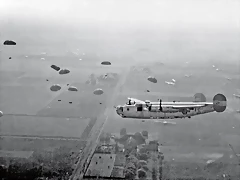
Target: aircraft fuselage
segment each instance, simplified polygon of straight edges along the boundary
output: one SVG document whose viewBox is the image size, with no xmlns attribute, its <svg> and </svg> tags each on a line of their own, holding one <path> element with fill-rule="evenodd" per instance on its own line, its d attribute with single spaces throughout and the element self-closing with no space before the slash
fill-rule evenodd
<svg viewBox="0 0 240 180">
<path fill-rule="evenodd" d="M 213 103 L 199 102 L 198 103 L 190 102 L 174 102 L 176 103 L 168 102 L 162 102 L 162 109 L 160 110 L 159 102 L 152 102 L 151 108 L 149 110 L 149 106 L 145 104 L 139 104 L 129 105 L 125 104 L 124 106 L 118 106 L 116 111 L 118 115 L 119 115 L 124 118 L 129 118 L 148 119 L 169 119 L 184 118 L 207 113 L 214 112 Z M 175 105 L 184 105 L 186 106 L 197 105 L 201 104 L 202 103 L 205 105 L 201 107 L 182 108 L 178 109 L 170 107 L 168 106 Z"/>
</svg>

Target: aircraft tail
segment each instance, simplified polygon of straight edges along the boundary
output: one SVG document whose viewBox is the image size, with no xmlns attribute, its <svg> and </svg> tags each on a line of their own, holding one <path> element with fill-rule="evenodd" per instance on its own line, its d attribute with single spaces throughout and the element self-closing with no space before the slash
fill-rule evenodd
<svg viewBox="0 0 240 180">
<path fill-rule="evenodd" d="M 194 96 L 194 101 L 192 102 L 206 102 L 206 98 L 204 94 L 200 93 L 196 93 Z"/>
<path fill-rule="evenodd" d="M 227 101 L 226 97 L 222 94 L 219 93 L 217 94 L 213 97 L 213 107 L 216 112 L 221 112 L 225 111 L 227 105 Z"/>
</svg>

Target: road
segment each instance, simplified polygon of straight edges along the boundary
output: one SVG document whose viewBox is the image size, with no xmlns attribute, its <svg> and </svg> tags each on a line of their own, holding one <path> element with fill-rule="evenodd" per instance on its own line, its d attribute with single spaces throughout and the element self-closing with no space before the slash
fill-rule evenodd
<svg viewBox="0 0 240 180">
<path fill-rule="evenodd" d="M 130 66 L 124 68 L 121 75 L 117 85 L 115 87 L 112 93 L 112 97 L 108 98 L 107 102 L 107 106 L 104 113 L 97 119 L 96 123 L 92 129 L 91 133 L 89 134 L 89 138 L 81 156 L 72 175 L 71 180 L 75 180 L 82 179 L 87 166 L 90 161 L 97 146 L 99 138 L 105 125 L 108 121 L 108 116 L 109 118 L 110 113 L 115 113 L 115 111 L 113 108 L 115 101 L 116 97 L 118 97 L 121 92 L 130 71 L 132 65 L 128 65 Z M 131 64 L 135 62 L 134 60 Z"/>
</svg>

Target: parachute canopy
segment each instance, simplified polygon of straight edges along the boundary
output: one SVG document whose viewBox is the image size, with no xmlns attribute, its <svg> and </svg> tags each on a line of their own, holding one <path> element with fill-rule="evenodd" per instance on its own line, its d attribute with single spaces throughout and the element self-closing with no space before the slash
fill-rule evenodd
<svg viewBox="0 0 240 180">
<path fill-rule="evenodd" d="M 61 87 L 59 84 L 55 84 L 51 86 L 50 89 L 52 91 L 58 91 L 62 88 Z"/>
<path fill-rule="evenodd" d="M 149 81 L 153 83 L 157 83 L 157 79 L 155 77 L 149 76 L 148 78 L 148 82 Z"/>
<path fill-rule="evenodd" d="M 16 45 L 16 42 L 15 42 L 11 40 L 7 40 L 2 44 L 7 45 Z"/>
<path fill-rule="evenodd" d="M 95 89 L 93 93 L 96 95 L 100 95 L 103 94 L 103 90 L 99 88 Z"/>
<path fill-rule="evenodd" d="M 77 87 L 71 86 L 68 88 L 68 91 L 78 91 Z"/>
<path fill-rule="evenodd" d="M 60 75 L 65 74 L 66 74 L 70 73 L 70 70 L 66 69 L 61 69 L 59 72 Z"/>
<path fill-rule="evenodd" d="M 100 63 L 103 65 L 111 65 L 111 62 L 107 61 L 104 61 Z"/>
<path fill-rule="evenodd" d="M 3 116 L 3 112 L 1 110 L 0 112 L 0 117 L 2 117 Z"/>
<path fill-rule="evenodd" d="M 51 65 L 51 68 L 57 71 L 59 71 L 61 68 L 55 65 Z"/>
</svg>

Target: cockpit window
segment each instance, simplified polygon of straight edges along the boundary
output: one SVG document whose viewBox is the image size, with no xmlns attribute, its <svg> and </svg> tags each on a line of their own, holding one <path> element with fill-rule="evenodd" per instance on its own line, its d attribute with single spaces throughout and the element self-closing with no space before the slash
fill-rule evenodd
<svg viewBox="0 0 240 180">
<path fill-rule="evenodd" d="M 135 101 L 132 101 L 130 100 L 125 104 L 130 105 L 134 105 L 135 103 Z"/>
</svg>

